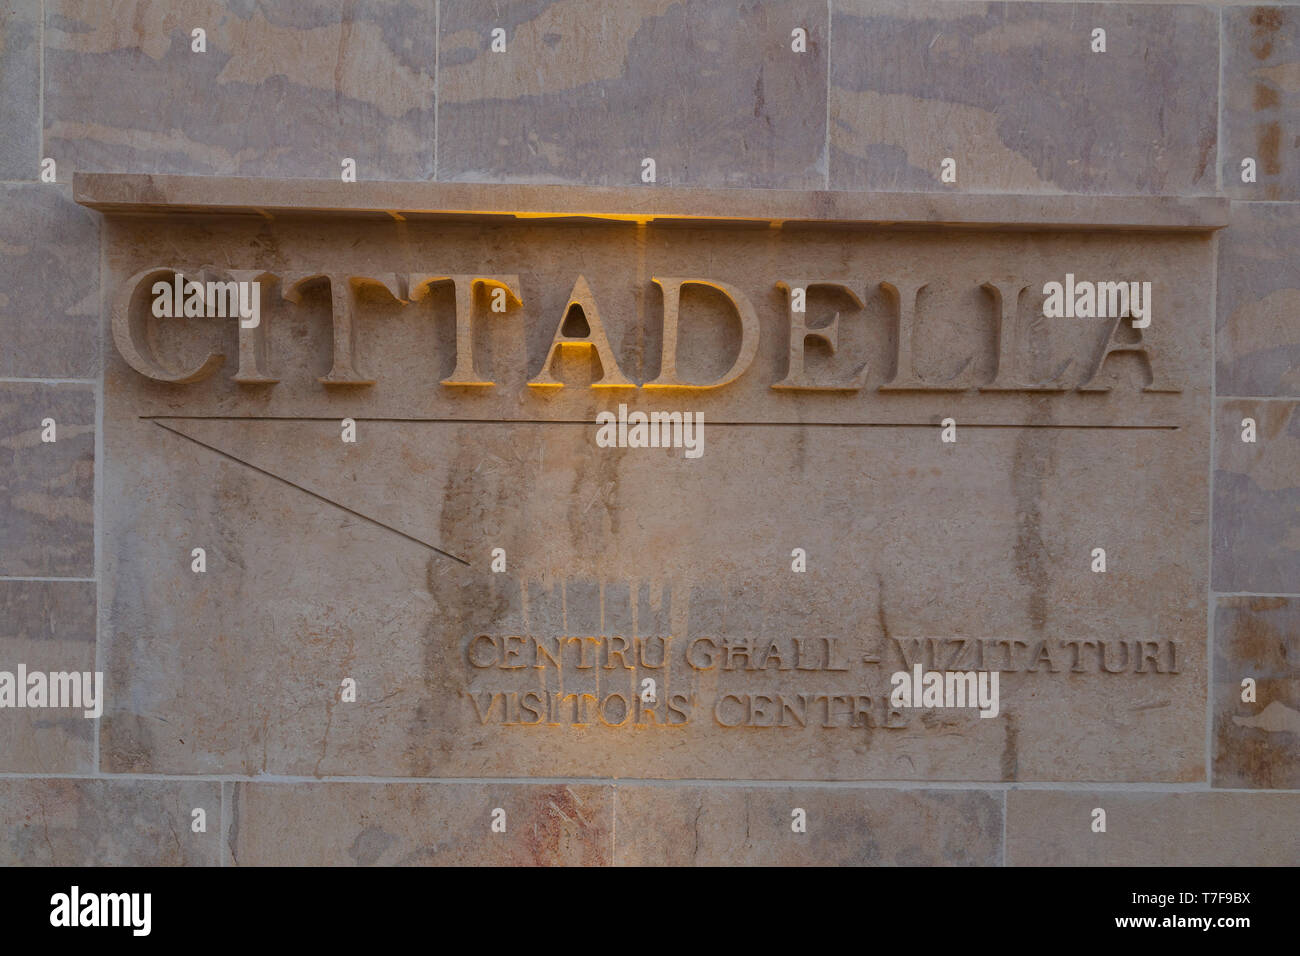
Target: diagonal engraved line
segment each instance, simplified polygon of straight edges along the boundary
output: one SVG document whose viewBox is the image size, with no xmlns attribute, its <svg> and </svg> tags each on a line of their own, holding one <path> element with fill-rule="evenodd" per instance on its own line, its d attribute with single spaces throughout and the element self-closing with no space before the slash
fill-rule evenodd
<svg viewBox="0 0 1300 956">
<path fill-rule="evenodd" d="M 353 509 L 269 471 L 241 459 L 221 449 L 192 437 L 155 419 L 153 423 L 167 431 L 201 446 L 215 453 L 298 490 L 314 498 L 332 505 L 345 512 L 398 535 L 468 567 L 470 562 L 374 518 Z"/>
</svg>

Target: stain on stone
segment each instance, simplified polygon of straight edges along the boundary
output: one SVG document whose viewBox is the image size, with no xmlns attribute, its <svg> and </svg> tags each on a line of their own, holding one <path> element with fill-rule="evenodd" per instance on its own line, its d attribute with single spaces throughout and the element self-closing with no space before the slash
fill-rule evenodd
<svg viewBox="0 0 1300 956">
<path fill-rule="evenodd" d="M 1263 612 L 1280 608 L 1285 605 L 1286 598 L 1251 598 L 1245 614 L 1237 617 L 1232 636 L 1236 659 L 1258 665 L 1273 661 L 1280 655 L 1285 657 L 1285 636 L 1273 626 L 1273 622 Z"/>
<path fill-rule="evenodd" d="M 573 3 L 542 3 L 511 37 L 510 65 L 497 64 L 489 53 L 468 57 L 463 47 L 470 29 L 482 34 L 478 0 L 444 0 L 441 13 L 443 40 L 439 66 L 439 175 L 525 181 L 540 178 L 596 185 L 621 184 L 653 148 L 660 183 L 810 187 L 820 184 L 812 172 L 825 137 L 825 53 L 815 44 L 798 56 L 772 55 L 778 44 L 788 54 L 791 23 L 825 21 L 826 4 L 808 0 L 783 4 L 782 16 L 769 16 L 761 5 L 665 0 L 603 8 L 594 20 Z M 564 147 L 530 155 L 523 142 L 535 131 L 563 131 Z M 571 37 L 582 46 L 582 56 L 559 56 Z M 546 37 L 554 32 L 566 38 L 553 49 Z M 661 104 L 647 114 L 646 102 Z"/>
<path fill-rule="evenodd" d="M 101 740 L 103 747 L 103 769 L 108 772 L 127 773 L 136 772 L 145 773 L 159 771 L 154 761 L 158 748 L 153 731 L 149 726 L 145 717 L 137 714 L 106 714 L 101 721 Z M 108 686 L 129 686 L 129 682 L 109 679 Z"/>
<path fill-rule="evenodd" d="M 1104 62 L 1071 40 L 1078 14 L 1065 4 L 1015 4 L 875 3 L 866 5 L 834 5 L 831 64 L 832 177 L 841 188 L 943 189 L 937 178 L 938 162 L 950 149 L 939 144 L 960 141 L 965 152 L 993 159 L 962 173 L 964 184 L 979 191 L 1161 192 L 1200 191 L 1214 179 L 1208 163 L 1197 171 L 1199 143 L 1215 135 L 1216 74 L 1202 66 L 1217 55 L 1217 11 L 1187 7 L 1127 7 L 1128 34 L 1151 38 L 1130 56 Z M 1142 162 L 1119 164 L 1113 158 L 1130 154 L 1133 141 L 1160 143 Z M 1009 82 L 1022 91 L 1013 101 L 1004 94 Z M 901 155 L 872 152 L 875 147 L 899 147 Z M 900 48 L 914 51 L 910 57 L 891 55 Z M 1089 89 L 1089 96 L 1072 95 L 1079 88 Z"/>
<path fill-rule="evenodd" d="M 1273 476 L 1287 474 L 1289 440 L 1279 433 L 1297 416 L 1294 403 L 1241 401 L 1220 409 L 1220 422 L 1233 421 L 1232 430 L 1244 415 L 1254 416 L 1258 423 L 1258 450 L 1245 455 L 1239 442 L 1217 445 L 1214 496 L 1213 586 L 1218 592 L 1249 591 L 1261 593 L 1290 593 L 1300 571 L 1300 549 L 1293 543 L 1294 530 L 1300 522 L 1300 489 Z"/>
<path fill-rule="evenodd" d="M 1016 718 L 1008 713 L 1005 717 L 1005 743 L 1001 759 L 1001 779 L 1005 781 L 1012 781 L 1018 779 L 1018 729 Z"/>
<path fill-rule="evenodd" d="M 381 826 L 371 825 L 363 829 L 355 838 L 348 850 L 348 854 L 358 866 L 372 866 L 378 863 L 385 852 L 395 843 L 397 838 L 385 831 Z"/>
<path fill-rule="evenodd" d="M 1217 130 L 1206 129 L 1197 144 L 1198 150 L 1198 160 L 1195 177 L 1198 182 L 1205 173 L 1218 140 Z"/>
<path fill-rule="evenodd" d="M 540 787 L 528 792 L 532 805 L 530 811 L 538 820 L 524 829 L 524 839 L 530 862 L 535 865 L 565 863 L 589 866 L 608 863 L 606 851 L 608 843 L 592 824 L 596 808 L 587 805 L 570 786 Z"/>
<path fill-rule="evenodd" d="M 1277 107 L 1280 103 L 1280 98 L 1277 90 L 1267 84 L 1256 82 L 1253 88 L 1253 109 L 1260 110 Z"/>
<path fill-rule="evenodd" d="M 439 523 L 441 547 L 457 554 L 471 549 L 466 542 L 480 540 L 488 518 L 513 514 L 512 510 L 506 506 L 515 482 L 522 482 L 518 458 L 505 463 L 510 473 L 487 482 L 479 479 L 478 471 L 484 462 L 484 448 L 471 430 L 457 429 L 449 440 L 455 446 L 448 449 L 453 459 L 444 483 Z"/>
<path fill-rule="evenodd" d="M 1250 22 L 1254 28 L 1250 51 L 1257 59 L 1266 60 L 1273 54 L 1274 35 L 1282 26 L 1285 16 L 1283 11 L 1274 7 L 1258 7 L 1251 13 Z"/>
<path fill-rule="evenodd" d="M 700 845 L 700 820 L 703 812 L 704 804 L 704 792 L 701 788 L 697 795 L 697 801 L 696 810 L 694 815 L 693 838 L 693 843 L 691 855 L 692 863 L 697 863 Z"/>
<path fill-rule="evenodd" d="M 882 573 L 877 573 L 877 618 L 882 636 L 887 641 L 893 639 L 888 624 L 886 609 L 885 585 Z"/>
<path fill-rule="evenodd" d="M 1029 587 L 1027 611 L 1031 626 L 1038 632 L 1046 627 L 1050 605 L 1049 570 L 1053 563 L 1042 533 L 1044 481 L 1054 470 L 1056 437 L 1052 428 L 1029 427 L 1021 430 L 1017 439 L 1012 463 L 1011 486 L 1016 515 L 1016 539 L 1013 552 L 1017 577 Z M 1027 422 L 1030 426 L 1052 424 L 1052 413 L 1047 403 L 1041 400 L 1036 403 Z"/>
<path fill-rule="evenodd" d="M 1233 717 L 1233 723 L 1241 727 L 1260 729 L 1268 733 L 1288 733 L 1300 737 L 1300 711 L 1290 708 L 1276 700 L 1268 703 L 1258 715 L 1247 717 Z"/>
<path fill-rule="evenodd" d="M 0 780 L 0 865 L 165 866 L 218 864 L 219 837 L 211 815 L 220 804 L 220 783 L 212 782 L 69 779 L 14 779 Z M 206 834 L 190 833 L 190 809 L 198 806 L 214 808 L 209 814 L 210 826 Z"/>
<path fill-rule="evenodd" d="M 1257 149 L 1261 171 L 1271 175 L 1278 175 L 1281 171 L 1281 124 L 1275 121 L 1261 123 L 1257 128 Z"/>
<path fill-rule="evenodd" d="M 239 864 L 239 851 L 240 806 L 242 790 L 242 786 L 238 783 L 231 785 L 231 803 L 228 826 L 224 836 L 232 863 Z"/>
<path fill-rule="evenodd" d="M 1292 789 L 1300 785 L 1300 653 L 1296 646 L 1296 636 L 1300 634 L 1300 602 L 1284 597 L 1218 598 L 1214 622 L 1214 655 L 1213 786 Z M 1256 682 L 1254 701 L 1242 701 L 1242 678 L 1251 676 Z"/>
</svg>

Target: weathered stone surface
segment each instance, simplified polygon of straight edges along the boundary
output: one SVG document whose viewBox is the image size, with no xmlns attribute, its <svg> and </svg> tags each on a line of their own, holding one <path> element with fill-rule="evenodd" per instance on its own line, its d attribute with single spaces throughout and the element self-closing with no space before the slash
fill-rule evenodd
<svg viewBox="0 0 1300 956">
<path fill-rule="evenodd" d="M 0 552 L 0 574 L 14 576 L 91 576 L 94 572 L 93 546 L 95 391 L 92 385 L 66 384 L 52 385 L 23 382 L 0 382 L 0 537 L 5 546 Z M 55 420 L 55 442 L 42 442 L 43 420 Z"/>
<path fill-rule="evenodd" d="M 843 788 L 672 787 L 619 785 L 616 792 L 617 818 L 616 864 L 638 866 L 712 866 L 871 865 L 924 866 L 947 865 L 998 865 L 1001 861 L 1002 819 L 1001 793 L 951 790 L 920 791 Z M 794 832 L 795 809 L 804 810 L 805 832 Z"/>
<path fill-rule="evenodd" d="M 339 178 L 344 157 L 356 160 L 358 179 L 425 179 L 433 172 L 436 6 L 414 0 L 366 0 L 342 5 L 324 0 L 303 0 L 288 6 L 251 5 L 220 0 L 196 0 L 159 4 L 138 0 L 114 4 L 87 4 L 71 0 L 51 0 L 46 4 L 45 97 L 45 152 L 57 159 L 61 180 L 76 170 L 97 170 Z M 191 30 L 205 28 L 207 52 L 193 52 Z"/>
<path fill-rule="evenodd" d="M 1300 794 L 1194 793 L 1075 792 L 1014 790 L 1007 794 L 1006 823 L 1006 864 L 1010 866 L 1293 866 L 1300 862 L 1300 845 L 1295 836 L 1300 827 Z M 1092 832 L 1095 807 L 1106 811 L 1106 833 Z"/>
<path fill-rule="evenodd" d="M 1214 660 L 1214 727 L 1213 784 L 1218 787 L 1300 789 L 1300 599 L 1277 597 L 1219 597 L 1216 602 Z M 1243 701 L 1245 679 L 1253 680 L 1252 701 Z"/>
<path fill-rule="evenodd" d="M 1294 593 L 1300 580 L 1300 416 L 1296 412 L 1300 402 L 1229 400 L 1218 402 L 1215 445 L 1213 588 L 1219 592 Z M 1248 417 L 1255 422 L 1256 442 L 1243 442 L 1243 423 Z"/>
<path fill-rule="evenodd" d="M 1267 4 L 1223 10 L 1223 107 L 1222 182 L 1225 193 L 1236 198 L 1255 200 L 1300 200 L 1300 9 Z M 1256 182 L 1243 182 L 1243 159 L 1254 159 Z"/>
<path fill-rule="evenodd" d="M 1300 864 L 1300 485 L 1300 5 L 1234 3 L 652 0 L 600 5 L 571 0 L 0 1 L 0 669 L 106 670 L 105 717 L 0 707 L 0 864 L 890 864 Z M 131 342 L 173 373 L 224 352 L 215 374 L 189 385 L 148 381 L 126 363 L 110 322 L 127 276 L 206 268 L 266 268 L 260 332 L 240 339 L 233 319 L 153 320 L 142 285 Z M 1100 360 L 1107 321 L 1043 317 L 1044 282 L 1151 279 L 1156 309 L 1134 352 L 1103 360 L 1101 393 L 1080 390 Z M 890 705 L 892 673 L 912 666 L 1001 672 L 999 712 Z M 705 451 L 597 447 L 594 417 L 619 408 L 703 413 Z M 718 377 L 749 341 L 722 290 L 748 297 L 758 338 L 748 370 L 722 388 L 657 390 L 669 275 L 715 281 L 682 291 L 678 369 L 686 382 Z M 610 352 L 600 363 L 566 345 L 553 366 L 562 388 L 534 385 L 572 296 L 590 296 L 564 329 L 604 328 Z M 287 302 L 288 272 L 384 279 L 355 291 L 356 329 L 332 335 L 330 288 L 322 283 Z M 835 323 L 834 346 L 810 337 L 797 389 L 788 288 L 819 278 L 855 282 L 857 293 L 809 286 L 807 329 Z M 493 314 L 490 288 L 411 292 L 415 274 L 499 277 L 519 298 Z M 357 385 L 321 384 L 352 375 L 333 348 L 354 347 Z M 37 183 L 40 156 L 57 158 L 60 184 Z M 457 337 L 457 307 L 473 302 L 472 330 Z M 342 158 L 356 158 L 360 182 L 340 182 Z M 57 419 L 58 443 L 39 442 L 44 417 Z M 939 182 L 939 160 L 952 156 L 958 182 Z M 341 419 L 356 420 L 357 443 L 340 442 Z M 790 50 L 795 27 L 808 30 L 808 52 Z M 914 370 L 911 390 L 882 388 Z"/>
<path fill-rule="evenodd" d="M 833 4 L 830 107 L 831 185 L 836 188 L 1136 194 L 1211 193 L 1215 191 L 1217 15 L 1202 7 L 1115 4 L 959 3 L 900 0 L 847 0 Z M 1107 31 L 1107 52 L 1090 52 L 1091 33 L 1097 26 Z M 956 159 L 956 184 L 940 181 L 940 165 L 944 158 Z"/>
<path fill-rule="evenodd" d="M 40 24 L 41 16 L 41 0 L 4 0 L 0 5 L 0 102 L 0 180 L 22 179 L 35 180 L 39 171 Z"/>
<path fill-rule="evenodd" d="M 1300 396 L 1300 307 L 1300 259 L 1294 252 L 1300 245 L 1300 203 L 1233 203 L 1230 228 L 1219 234 L 1217 338 L 1216 343 L 1216 389 L 1219 396 Z"/>
<path fill-rule="evenodd" d="M 700 0 L 645 0 L 596 8 L 570 0 L 527 3 L 443 0 L 440 7 L 438 179 L 556 182 L 609 185 L 642 183 L 642 159 L 654 158 L 658 185 L 813 187 L 825 184 L 827 6 L 819 0 L 796 0 L 780 4 L 718 4 Z M 807 52 L 792 51 L 792 30 L 807 30 Z M 491 52 L 492 29 L 505 30 L 506 52 Z"/>
<path fill-rule="evenodd" d="M 229 864 L 317 866 L 360 865 L 488 865 L 609 865 L 612 851 L 612 788 L 607 786 L 550 784 L 467 784 L 237 783 L 227 789 L 232 796 L 224 851 Z M 504 832 L 493 831 L 494 810 L 504 810 Z"/>
<path fill-rule="evenodd" d="M 93 582 L 0 581 L 0 669 L 14 674 L 18 664 L 24 664 L 29 672 L 95 671 L 96 590 Z M 0 710 L 0 772 L 57 773 L 84 772 L 94 770 L 94 738 L 98 724 L 85 717 L 83 710 L 55 709 L 6 709 Z"/>
<path fill-rule="evenodd" d="M 1197 235 L 1098 235 L 585 225 L 196 219 L 108 222 L 109 296 L 142 269 L 224 264 L 277 270 L 518 275 L 521 304 L 493 316 L 481 292 L 474 334 L 476 371 L 496 386 L 451 388 L 455 311 L 450 285 L 405 306 L 379 291 L 357 300 L 356 365 L 375 386 L 325 387 L 317 379 L 329 370 L 329 302 L 322 293 L 290 304 L 270 282 L 263 318 L 274 385 L 239 386 L 233 321 L 152 321 L 159 356 L 180 369 L 217 348 L 228 357 L 218 373 L 191 386 L 152 384 L 112 352 L 106 378 L 105 642 L 112 687 L 101 753 L 111 771 L 415 776 L 639 776 L 697 779 L 1204 780 L 1205 602 L 1211 243 Z M 659 375 L 662 297 L 651 276 L 706 276 L 751 300 L 758 337 L 753 366 L 730 385 L 706 391 L 587 388 L 597 372 L 580 352 L 556 363 L 564 388 L 532 388 L 578 275 L 585 275 L 620 371 L 635 383 Z M 1137 262 L 1154 283 L 1156 314 L 1145 336 L 1154 370 L 1127 354 L 1107 361 L 1108 393 L 1076 392 L 1097 361 L 1109 320 L 1042 320 L 1039 288 L 1069 273 L 1126 277 Z M 890 673 L 910 666 L 971 668 L 986 649 L 985 669 L 1002 670 L 1000 716 L 984 720 L 971 710 L 890 712 Z M 807 275 L 863 281 L 863 307 L 826 289 L 810 292 L 810 325 L 841 311 L 837 351 L 808 349 L 807 372 L 820 384 L 844 383 L 868 362 L 863 390 L 785 392 L 791 319 L 779 283 Z M 623 402 L 633 409 L 702 411 L 706 421 L 706 453 L 596 447 L 594 416 Z M 677 367 L 685 382 L 702 382 L 724 373 L 742 335 L 716 289 L 684 293 Z M 915 326 L 915 371 L 930 383 L 952 377 L 958 392 L 879 391 L 895 365 L 896 309 L 878 282 L 927 282 Z M 998 365 L 993 300 L 979 283 L 1023 279 L 1013 353 L 1021 382 L 1062 376 L 1064 392 L 984 392 Z M 686 659 L 692 640 L 752 642 L 770 668 L 747 669 L 743 656 Z M 956 445 L 940 443 L 937 424 L 948 415 L 962 424 Z M 646 677 L 657 681 L 653 709 L 634 704 Z M 1107 574 L 1089 572 L 1091 549 L 1108 549 Z M 339 441 L 343 417 L 357 420 L 357 444 Z M 208 572 L 192 574 L 189 553 L 206 547 Z M 1181 392 L 1144 392 L 1151 371 Z M 338 701 L 343 678 L 357 680 L 357 703 Z M 807 550 L 808 572 L 791 573 L 792 549 Z M 507 552 L 505 573 L 488 569 L 496 547 Z M 536 659 L 527 636 L 564 660 Z"/>
<path fill-rule="evenodd" d="M 99 268 L 98 217 L 72 202 L 67 189 L 53 184 L 0 184 L 0 345 L 0 377 L 29 378 L 91 378 L 97 374 L 99 363 Z"/>
<path fill-rule="evenodd" d="M 221 783 L 206 781 L 172 781 L 81 779 L 30 779 L 4 778 L 0 780 L 0 864 L 39 866 L 134 866 L 219 865 L 220 858 Z M 205 810 L 206 833 L 193 832 L 193 809 Z"/>
</svg>

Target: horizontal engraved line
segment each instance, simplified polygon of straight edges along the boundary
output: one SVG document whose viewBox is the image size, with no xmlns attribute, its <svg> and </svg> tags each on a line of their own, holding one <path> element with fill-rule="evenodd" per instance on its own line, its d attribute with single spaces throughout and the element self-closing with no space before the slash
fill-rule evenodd
<svg viewBox="0 0 1300 956">
<path fill-rule="evenodd" d="M 1290 396 L 1282 395 L 1268 396 L 1216 394 L 1214 400 L 1219 404 L 1235 401 L 1270 402 L 1283 402 L 1300 403 L 1300 396 Z"/>
<path fill-rule="evenodd" d="M 0 384 L 23 383 L 54 385 L 74 384 L 91 385 L 98 385 L 98 380 L 93 378 L 23 377 L 0 377 Z"/>
<path fill-rule="evenodd" d="M 28 582 L 51 583 L 96 583 L 98 578 L 92 577 L 60 576 L 31 576 L 9 575 L 0 575 L 0 582 Z"/>
<path fill-rule="evenodd" d="M 1248 597 L 1255 597 L 1270 598 L 1275 597 L 1300 598 L 1300 593 L 1294 592 L 1259 592 L 1237 591 L 1212 591 L 1213 596 L 1217 598 Z"/>
<path fill-rule="evenodd" d="M 886 778 L 875 780 L 851 779 L 840 780 L 775 778 L 716 779 L 711 778 L 557 777 L 389 777 L 374 775 L 321 775 L 238 774 L 116 773 L 102 772 L 41 773 L 0 772 L 0 779 L 193 783 L 209 782 L 254 783 L 285 786 L 328 783 L 363 785 L 511 785 L 528 786 L 587 785 L 621 787 L 707 787 L 719 789 L 886 789 L 910 791 L 970 790 L 975 791 L 1033 791 L 1251 795 L 1265 798 L 1271 795 L 1300 794 L 1300 789 L 1268 789 L 1213 787 L 1203 780 L 1180 783 L 1132 781 L 971 781 Z"/>
<path fill-rule="evenodd" d="M 463 418 L 368 418 L 353 415 L 349 417 L 358 422 L 397 423 L 493 424 L 506 425 L 595 425 L 596 421 L 587 419 L 485 419 Z M 785 427 L 874 428 L 879 427 L 940 428 L 939 422 L 866 422 L 706 421 L 708 426 L 753 427 Z M 1073 423 L 996 423 L 958 422 L 960 428 L 1026 428 L 1142 430 L 1179 430 L 1182 426 L 1167 424 L 1095 424 Z M 342 420 L 337 416 L 263 416 L 141 415 L 139 419 L 160 423 L 165 420 L 202 421 L 235 421 L 338 422 Z"/>
</svg>

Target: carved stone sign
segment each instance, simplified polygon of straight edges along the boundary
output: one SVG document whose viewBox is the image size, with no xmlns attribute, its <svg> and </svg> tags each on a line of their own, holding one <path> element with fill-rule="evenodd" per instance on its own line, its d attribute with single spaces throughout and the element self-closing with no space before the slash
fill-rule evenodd
<svg viewBox="0 0 1300 956">
<path fill-rule="evenodd" d="M 78 178 L 78 200 L 106 212 L 105 545 L 108 696 L 103 761 L 108 771 L 330 775 L 1169 781 L 1203 778 L 1211 231 L 1223 222 L 1219 201 L 951 196 L 851 196 L 702 191 L 336 184 L 91 176 Z"/>
</svg>

